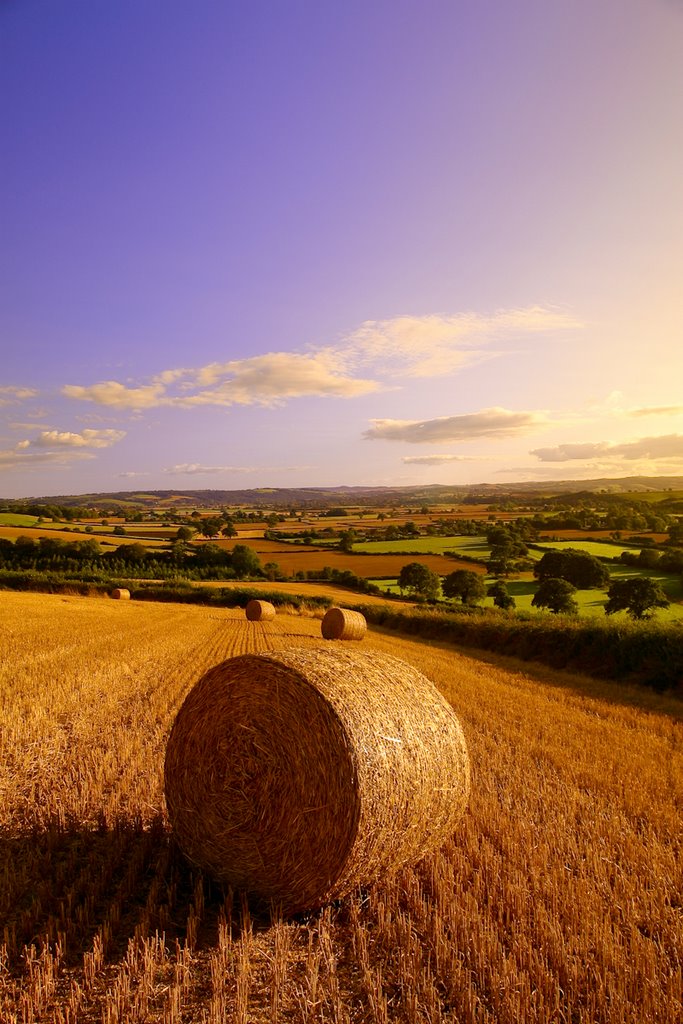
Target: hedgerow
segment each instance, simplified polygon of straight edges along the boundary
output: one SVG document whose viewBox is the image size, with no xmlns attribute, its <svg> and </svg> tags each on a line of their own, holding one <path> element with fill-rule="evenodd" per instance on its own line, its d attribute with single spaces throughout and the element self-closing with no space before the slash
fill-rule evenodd
<svg viewBox="0 0 683 1024">
<path fill-rule="evenodd" d="M 643 684 L 656 690 L 679 689 L 683 692 L 683 628 L 677 623 L 660 624 L 655 622 L 607 621 L 571 617 L 501 613 L 488 609 L 460 609 L 451 612 L 417 609 L 413 611 L 394 610 L 388 606 L 363 606 L 361 610 L 369 622 L 383 627 L 433 640 L 448 642 L 546 664 L 552 667 L 582 672 L 598 678 Z"/>
</svg>

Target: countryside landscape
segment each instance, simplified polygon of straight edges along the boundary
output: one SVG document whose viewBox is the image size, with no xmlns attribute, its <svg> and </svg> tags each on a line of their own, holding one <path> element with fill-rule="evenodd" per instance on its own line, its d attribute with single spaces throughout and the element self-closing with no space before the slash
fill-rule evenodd
<svg viewBox="0 0 683 1024">
<path fill-rule="evenodd" d="M 0 2 L 0 704 L 0 1024 L 679 1024 L 683 1022 L 683 140 L 683 6 L 671 0 L 595 0 L 589 3 L 489 0 L 115 0 Z"/>
<path fill-rule="evenodd" d="M 680 532 L 683 489 L 590 493 L 466 495 L 451 505 L 440 495 L 354 493 L 296 496 L 289 493 L 206 496 L 201 494 L 68 496 L 33 503 L 6 501 L 0 516 L 2 629 L 2 960 L 0 1016 L 7 1021 L 614 1021 L 677 1021 L 680 1009 L 681 939 L 682 666 Z M 208 668 L 235 655 L 320 646 L 320 619 L 330 605 L 362 609 L 369 623 L 366 647 L 402 658 L 432 680 L 458 713 L 471 756 L 472 794 L 465 816 L 446 848 L 347 898 L 290 918 L 259 910 L 188 863 L 173 842 L 163 801 L 163 754 L 170 727 L 184 697 Z M 521 600 L 542 586 L 534 572 L 544 554 L 569 546 L 608 570 L 603 588 L 575 589 L 576 609 L 557 613 Z M 639 617 L 625 609 L 606 615 L 607 593 L 613 579 L 651 579 L 670 602 Z M 463 570 L 484 584 L 473 596 L 443 597 L 449 577 Z M 247 622 L 243 606 L 257 596 L 277 603 L 273 621 Z M 436 576 L 437 593 L 423 594 L 420 574 L 400 588 L 401 572 L 417 563 Z M 615 627 L 631 662 L 628 670 L 604 655 Z M 530 650 L 502 637 L 541 623 Z M 502 583 L 516 605 L 498 608 L 488 593 Z M 131 601 L 111 600 L 113 588 L 130 588 Z M 525 550 L 495 550 L 523 537 Z M 596 628 L 605 630 L 596 653 Z"/>
</svg>

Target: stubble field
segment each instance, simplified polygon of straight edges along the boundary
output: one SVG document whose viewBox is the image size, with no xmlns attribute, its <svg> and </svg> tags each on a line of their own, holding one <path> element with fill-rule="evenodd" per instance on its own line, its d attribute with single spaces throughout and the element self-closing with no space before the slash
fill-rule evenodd
<svg viewBox="0 0 683 1024">
<path fill-rule="evenodd" d="M 173 717 L 188 690 L 207 668 L 238 653 L 322 643 L 318 619 L 279 615 L 273 623 L 248 623 L 240 611 L 2 592 L 0 614 L 0 1020 L 8 1022 L 207 1022 L 451 1022 L 674 1023 L 679 1020 L 683 950 L 682 883 L 683 728 L 674 702 L 649 694 L 463 656 L 454 650 L 372 631 L 363 643 L 406 660 L 431 677 L 456 710 L 465 729 L 472 762 L 473 787 L 469 810 L 448 847 L 416 866 L 333 906 L 290 920 L 261 920 L 186 865 L 170 841 L 162 791 L 163 754 Z"/>
</svg>

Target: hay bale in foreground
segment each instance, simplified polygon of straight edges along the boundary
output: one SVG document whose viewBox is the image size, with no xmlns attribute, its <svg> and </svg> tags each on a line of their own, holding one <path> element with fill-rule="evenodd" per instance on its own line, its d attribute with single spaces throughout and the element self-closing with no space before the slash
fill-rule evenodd
<svg viewBox="0 0 683 1024">
<path fill-rule="evenodd" d="M 367 631 L 367 623 L 365 617 L 359 612 L 337 607 L 332 607 L 326 612 L 321 624 L 321 630 L 323 638 L 328 639 L 351 640 L 361 640 Z"/>
<path fill-rule="evenodd" d="M 262 600 L 252 599 L 248 601 L 245 610 L 246 618 L 250 621 L 269 621 L 275 618 L 276 614 L 276 610 L 272 603 Z"/>
<path fill-rule="evenodd" d="M 452 834 L 466 806 L 470 785 L 469 760 L 461 727 L 452 708 L 427 678 L 405 662 L 377 652 L 337 646 L 243 655 L 216 665 L 197 682 L 179 711 L 168 742 L 165 761 L 165 790 L 169 816 L 179 845 L 191 861 L 233 888 L 245 890 L 261 903 L 276 902 L 286 914 L 309 909 L 379 879 L 441 846 Z"/>
<path fill-rule="evenodd" d="M 131 595 L 129 590 L 124 588 L 116 588 L 111 591 L 110 596 L 111 598 L 119 600 L 130 600 Z"/>
</svg>

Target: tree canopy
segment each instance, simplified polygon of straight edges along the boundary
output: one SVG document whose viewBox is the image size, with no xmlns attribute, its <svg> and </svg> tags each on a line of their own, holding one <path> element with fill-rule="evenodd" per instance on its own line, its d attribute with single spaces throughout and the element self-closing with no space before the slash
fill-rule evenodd
<svg viewBox="0 0 683 1024">
<path fill-rule="evenodd" d="M 585 551 L 568 548 L 568 549 L 547 551 L 534 568 L 534 575 L 541 580 L 550 579 L 562 579 L 570 583 L 577 589 L 601 588 L 606 586 L 610 577 L 608 568 L 596 558 Z"/>
<path fill-rule="evenodd" d="M 541 582 L 531 602 L 533 607 L 546 608 L 556 614 L 560 613 L 572 615 L 578 613 L 578 605 L 573 597 L 577 588 L 565 579 L 549 577 Z"/>
<path fill-rule="evenodd" d="M 605 605 L 605 611 L 608 616 L 624 609 L 633 618 L 639 620 L 650 618 L 657 608 L 666 608 L 670 603 L 660 586 L 650 578 L 641 576 L 630 578 L 615 580 L 608 589 L 608 600 Z"/>
<path fill-rule="evenodd" d="M 412 562 L 405 565 L 401 568 L 398 580 L 398 584 L 401 590 L 406 590 L 427 599 L 437 599 L 440 589 L 440 580 L 439 576 L 422 563 Z"/>
<path fill-rule="evenodd" d="M 486 587 L 481 574 L 468 570 L 458 569 L 446 576 L 442 585 L 443 592 L 446 597 L 461 600 L 464 605 L 475 605 L 486 596 Z"/>
</svg>

